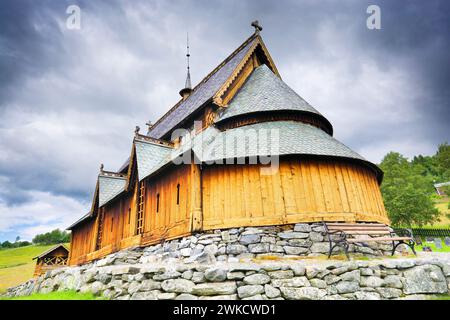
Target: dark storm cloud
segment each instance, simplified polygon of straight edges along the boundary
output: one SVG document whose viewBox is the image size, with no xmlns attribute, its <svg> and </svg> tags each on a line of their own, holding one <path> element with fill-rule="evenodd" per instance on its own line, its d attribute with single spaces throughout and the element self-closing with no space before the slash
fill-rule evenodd
<svg viewBox="0 0 450 320">
<path fill-rule="evenodd" d="M 439 143 L 450 139 L 448 125 L 450 118 L 450 62 L 447 55 L 450 50 L 450 3 L 446 1 L 291 1 L 161 1 L 139 0 L 133 1 L 105 0 L 101 1 L 3 0 L 0 5 L 0 182 L 0 241 L 4 232 L 28 235 L 56 226 L 63 227 L 79 217 L 89 206 L 99 165 L 103 161 L 107 169 L 116 170 L 129 155 L 134 125 L 144 127 L 147 120 L 155 121 L 178 100 L 177 93 L 185 81 L 185 38 L 188 30 L 191 44 L 191 70 L 195 84 L 251 34 L 250 21 L 258 18 L 264 27 L 262 36 L 285 82 L 312 104 L 334 124 L 336 137 L 372 161 L 377 162 L 389 151 L 395 150 L 410 156 L 420 153 L 432 154 Z M 68 30 L 65 25 L 67 5 L 76 4 L 81 7 L 81 30 Z M 366 26 L 368 4 L 380 5 L 382 17 L 382 30 L 368 30 Z M 27 227 L 17 227 L 23 220 L 29 220 Z"/>
</svg>

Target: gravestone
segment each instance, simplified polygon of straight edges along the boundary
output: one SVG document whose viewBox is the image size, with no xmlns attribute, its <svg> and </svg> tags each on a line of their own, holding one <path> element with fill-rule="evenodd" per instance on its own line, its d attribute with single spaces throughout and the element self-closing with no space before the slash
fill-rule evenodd
<svg viewBox="0 0 450 320">
<path fill-rule="evenodd" d="M 442 249 L 442 242 L 440 238 L 435 238 L 434 241 L 434 243 L 437 249 Z"/>
<path fill-rule="evenodd" d="M 444 242 L 446 246 L 450 246 L 450 237 L 445 237 L 444 240 Z"/>
<path fill-rule="evenodd" d="M 431 237 L 426 237 L 426 240 L 424 241 L 429 242 L 434 242 L 434 239 Z"/>
<path fill-rule="evenodd" d="M 417 245 L 422 245 L 422 241 L 420 236 L 415 236 L 414 239 Z"/>
</svg>

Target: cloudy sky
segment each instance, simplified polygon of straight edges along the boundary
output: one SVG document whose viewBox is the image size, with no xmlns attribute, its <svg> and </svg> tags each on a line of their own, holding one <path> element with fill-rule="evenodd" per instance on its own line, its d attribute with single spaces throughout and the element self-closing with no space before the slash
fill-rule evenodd
<svg viewBox="0 0 450 320">
<path fill-rule="evenodd" d="M 388 151 L 395 150 L 409 157 L 418 154 L 433 154 L 439 143 L 450 140 L 449 122 L 450 118 L 450 1 L 366 1 L 258 1 L 254 0 L 216 1 L 128 1 L 0 0 L 0 241 L 12 240 L 18 235 L 29 240 L 37 233 L 66 227 L 88 210 L 100 164 L 104 162 L 106 170 L 116 170 L 129 155 L 134 127 L 139 124 L 143 129 L 148 120 L 155 121 L 179 100 L 178 93 L 185 81 L 185 42 L 187 30 L 190 38 L 192 79 L 195 84 L 247 38 L 253 31 L 249 25 L 252 20 L 259 19 L 264 28 L 262 36 L 285 82 L 329 119 L 334 126 L 336 138 L 377 164 Z M 381 9 L 381 31 L 366 28 L 367 6 L 376 3 Z M 81 29 L 68 30 L 66 9 L 70 4 L 81 7 Z"/>
</svg>

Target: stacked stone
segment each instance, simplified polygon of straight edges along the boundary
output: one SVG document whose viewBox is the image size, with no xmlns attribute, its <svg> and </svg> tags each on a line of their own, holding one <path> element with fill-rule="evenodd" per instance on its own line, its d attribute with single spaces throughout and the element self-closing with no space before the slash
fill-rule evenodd
<svg viewBox="0 0 450 320">
<path fill-rule="evenodd" d="M 107 256 L 107 261 L 114 260 L 116 264 L 145 263 L 152 263 L 171 260 L 180 260 L 186 263 L 199 262 L 203 263 L 248 261 L 255 258 L 309 256 L 318 256 L 328 254 L 329 244 L 327 237 L 323 233 L 324 229 L 321 223 L 299 224 L 283 226 L 234 228 L 225 230 L 215 230 L 210 232 L 195 234 L 191 236 L 169 241 L 141 249 L 127 250 Z M 393 246 L 388 243 L 369 242 L 362 244 L 351 244 L 349 251 L 353 253 L 374 256 L 389 254 Z M 339 253 L 340 248 L 336 248 L 334 254 Z"/>
<path fill-rule="evenodd" d="M 428 295 L 449 293 L 450 273 L 450 261 L 431 259 L 397 259 L 389 260 L 335 262 L 324 262 L 307 265 L 303 262 L 291 261 L 255 263 L 173 264 L 137 264 L 120 265 L 108 264 L 105 259 L 102 266 L 93 264 L 50 271 L 36 279 L 27 282 L 8 291 L 7 296 L 29 295 L 34 292 L 48 293 L 52 291 L 73 290 L 81 292 L 90 292 L 108 299 L 126 300 L 131 299 L 177 299 L 181 300 L 196 299 L 216 299 L 235 300 L 260 299 L 265 300 L 278 299 L 394 299 L 423 298 Z"/>
</svg>

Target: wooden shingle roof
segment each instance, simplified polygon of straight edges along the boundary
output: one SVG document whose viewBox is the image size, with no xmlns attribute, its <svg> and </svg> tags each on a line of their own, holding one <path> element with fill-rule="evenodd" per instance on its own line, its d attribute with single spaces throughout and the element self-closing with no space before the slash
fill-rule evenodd
<svg viewBox="0 0 450 320">
<path fill-rule="evenodd" d="M 45 256 L 49 254 L 57 249 L 61 247 L 62 248 L 68 252 L 66 253 L 69 253 L 69 249 L 62 244 L 58 244 L 42 253 L 39 255 L 33 258 L 33 260 L 44 257 Z"/>
<path fill-rule="evenodd" d="M 151 137 L 159 139 L 163 137 L 167 133 L 209 101 L 210 101 L 232 74 L 240 63 L 256 42 L 260 40 L 259 36 L 254 34 L 249 38 L 237 49 L 220 64 L 197 85 L 193 89 L 193 91 L 188 98 L 179 102 L 153 125 L 148 134 Z"/>
</svg>

